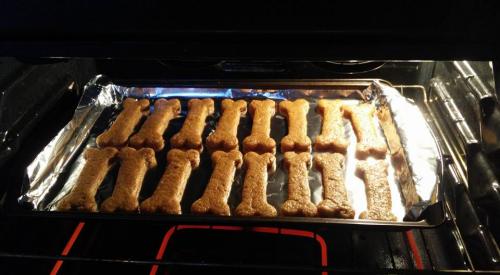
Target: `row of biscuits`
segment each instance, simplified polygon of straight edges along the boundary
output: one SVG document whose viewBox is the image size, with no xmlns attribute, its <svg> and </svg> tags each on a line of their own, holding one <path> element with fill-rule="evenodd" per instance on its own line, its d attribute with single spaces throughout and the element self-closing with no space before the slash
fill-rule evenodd
<svg viewBox="0 0 500 275">
<path fill-rule="evenodd" d="M 173 136 L 170 141 L 171 148 L 167 154 L 167 166 L 152 196 L 143 201 L 140 206 L 140 211 L 148 213 L 154 213 L 156 212 L 168 214 L 182 214 L 181 203 L 185 188 L 193 170 L 199 166 L 200 162 L 200 153 L 203 149 L 202 142 L 202 135 L 205 124 L 206 118 L 214 113 L 214 102 L 210 99 L 193 99 L 188 102 L 188 113 L 180 131 Z"/>
<path fill-rule="evenodd" d="M 317 216 L 317 207 L 311 200 L 311 194 L 308 177 L 308 171 L 311 164 L 311 141 L 307 134 L 307 114 L 309 110 L 309 103 L 303 99 L 292 101 L 285 100 L 279 103 L 279 112 L 287 119 L 288 133 L 281 141 L 281 151 L 285 153 L 283 163 L 288 174 L 288 197 L 281 207 L 281 214 L 288 216 Z"/>
<path fill-rule="evenodd" d="M 221 110 L 222 114 L 217 123 L 215 131 L 207 137 L 206 143 L 211 156 L 213 170 L 209 181 L 201 197 L 191 205 L 191 213 L 196 214 L 211 214 L 221 216 L 229 216 L 231 211 L 227 202 L 236 172 L 242 165 L 242 155 L 238 150 L 238 146 L 237 131 L 241 116 L 245 115 L 247 111 L 247 103 L 243 100 L 234 101 L 229 99 L 224 99 L 221 104 Z"/>
<path fill-rule="evenodd" d="M 245 152 L 244 159 L 246 170 L 243 186 L 241 203 L 236 208 L 234 213 L 238 216 L 255 216 L 272 217 L 277 216 L 277 211 L 267 200 L 267 188 L 269 175 L 276 171 L 276 142 L 270 137 L 271 127 L 271 120 L 276 112 L 276 102 L 269 100 L 253 100 L 250 104 L 249 110 L 253 120 L 251 134 L 243 140 L 243 147 Z"/>
<path fill-rule="evenodd" d="M 323 200 L 316 206 L 311 202 L 308 181 L 308 169 L 311 164 L 309 152 L 310 141 L 307 135 L 307 122 L 306 115 L 308 111 L 309 105 L 305 100 L 297 100 L 293 102 L 286 101 L 280 102 L 280 112 L 288 118 L 289 133 L 282 141 L 282 151 L 293 150 L 298 152 L 285 152 L 284 157 L 285 166 L 288 171 L 288 199 L 282 207 L 282 213 L 286 215 L 312 216 L 316 215 L 343 218 L 354 218 L 354 211 L 349 202 L 344 180 L 345 155 L 348 144 L 344 136 L 343 118 L 345 114 L 350 119 L 357 137 L 356 154 L 358 161 L 356 171 L 358 175 L 364 181 L 367 200 L 367 210 L 360 214 L 360 219 L 388 220 L 393 221 L 397 219 L 392 212 L 391 193 L 387 178 L 387 164 L 385 160 L 387 149 L 386 143 L 378 134 L 374 121 L 375 108 L 371 105 L 365 103 L 354 106 L 345 105 L 339 100 L 319 100 L 317 110 L 322 116 L 322 131 L 315 141 L 315 150 L 321 151 L 315 154 L 314 161 L 317 170 L 321 171 L 323 188 Z"/>
<path fill-rule="evenodd" d="M 138 100 L 127 98 L 122 105 L 122 110 L 109 129 L 97 137 L 96 142 L 101 149 L 89 148 L 84 152 L 85 165 L 81 172 L 75 185 L 69 194 L 59 202 L 57 208 L 62 211 L 74 210 L 96 212 L 98 207 L 95 198 L 98 188 L 118 157 L 121 165 L 112 195 L 101 204 L 100 210 L 104 212 L 125 211 L 135 211 L 138 207 L 138 198 L 144 177 L 147 171 L 157 166 L 155 152 L 161 150 L 164 146 L 163 133 L 166 129 L 170 121 L 180 113 L 180 100 L 171 100 L 159 99 L 154 103 L 155 112 L 147 118 L 139 131 L 129 139 L 135 128 L 144 116 L 149 115 L 149 100 L 144 99 Z M 137 150 L 126 145 L 142 149 Z"/>
<path fill-rule="evenodd" d="M 327 100 L 323 99 L 318 101 L 317 106 L 317 112 L 321 114 L 322 120 L 321 134 L 316 138 L 315 147 L 314 165 L 321 173 L 322 177 L 323 195 L 323 199 L 318 205 L 318 214 L 321 216 L 343 218 L 354 218 L 355 213 L 348 198 L 347 191 L 344 180 L 346 154 L 349 143 L 344 135 L 345 131 L 343 121 L 343 105 L 341 100 Z"/>
<path fill-rule="evenodd" d="M 352 122 L 354 130 L 358 139 L 356 147 L 356 155 L 357 159 L 356 172 L 360 178 L 364 180 L 367 203 L 367 210 L 360 213 L 359 218 L 366 219 L 392 221 L 396 221 L 396 217 L 392 212 L 392 205 L 391 192 L 388 180 L 388 165 L 385 160 L 387 151 L 387 146 L 385 140 L 379 135 L 374 122 L 375 108 L 369 104 L 362 104 L 360 105 L 346 107 L 345 111 Z M 371 159 L 366 158 L 371 157 Z"/>
<path fill-rule="evenodd" d="M 167 153 L 168 165 L 153 195 L 141 204 L 141 211 L 180 214 L 180 201 L 191 171 L 199 165 L 199 152 L 202 147 L 201 133 L 203 132 L 206 117 L 213 113 L 213 101 L 209 99 L 199 100 L 194 99 L 188 102 L 189 112 L 181 131 L 171 139 L 172 150 Z M 192 207 L 192 213 L 210 213 L 218 215 L 230 215 L 227 201 L 236 169 L 240 169 L 242 162 L 241 152 L 237 151 L 238 145 L 236 134 L 240 116 L 246 112 L 246 101 L 223 100 L 222 113 L 215 132 L 207 138 L 206 145 L 212 153 L 213 170 L 211 178 L 203 195 Z M 244 158 L 247 170 L 244 183 L 242 203 L 236 209 L 236 215 L 251 215 L 276 216 L 276 211 L 266 200 L 267 174 L 275 169 L 275 156 L 268 152 L 275 152 L 275 141 L 269 137 L 270 127 L 270 120 L 275 111 L 275 102 L 270 100 L 259 101 L 255 100 L 250 105 L 250 113 L 253 117 L 252 134 L 243 140 L 243 148 L 246 153 Z M 282 209 L 282 214 L 316 216 L 316 207 L 310 200 L 307 172 L 311 162 L 309 153 L 311 143 L 307 135 L 307 122 L 308 102 L 304 100 L 280 102 L 280 112 L 288 119 L 289 133 L 281 142 L 282 151 L 298 150 L 285 153 L 285 165 L 289 174 L 289 196 Z M 125 147 L 119 154 L 122 164 L 113 195 L 101 205 L 101 211 L 111 212 L 117 210 L 132 211 L 138 207 L 137 197 L 146 171 L 155 166 L 154 152 L 145 148 L 138 151 Z M 352 217 L 343 183 L 343 155 L 336 153 L 315 154 L 314 163 L 323 174 L 324 200 L 317 206 L 323 216 Z M 168 121 L 181 112 L 178 100 L 156 100 L 155 105 L 155 112 L 150 115 L 138 133 L 130 138 L 129 145 L 138 148 L 148 146 L 159 151 L 164 145 L 162 134 L 168 126 Z M 110 145 L 123 146 L 142 116 L 149 110 L 149 102 L 127 99 L 124 103 L 124 108 L 109 130 L 98 137 L 97 144 L 102 147 Z M 323 115 L 322 134 L 316 138 L 315 149 L 345 152 L 347 143 L 339 126 L 338 114 L 341 106 L 330 103 L 339 101 L 319 100 L 318 111 Z M 104 147 L 103 156 L 97 157 L 101 173 L 84 172 L 93 168 L 84 169 L 82 175 L 89 174 L 93 175 L 94 186 L 90 188 L 84 184 L 77 184 L 69 196 L 62 201 L 59 208 L 68 209 L 68 200 L 78 201 L 78 193 L 85 194 L 83 201 L 94 201 L 91 212 L 96 209 L 94 197 L 97 187 L 107 173 L 106 169 L 118 150 Z M 358 138 L 357 154 L 367 156 L 365 148 L 377 147 L 369 146 L 374 136 L 362 130 L 367 126 L 366 116 L 350 115 Z M 96 158 L 96 148 L 85 154 L 89 168 L 96 164 L 91 160 Z M 77 203 L 75 209 L 86 210 Z M 367 193 L 370 207 L 370 198 L 367 187 Z M 363 125 L 361 129 L 355 125 Z"/>
<path fill-rule="evenodd" d="M 149 115 L 139 131 L 130 138 L 129 145 L 139 149 L 135 150 L 129 147 L 122 147 L 119 154 L 120 162 L 120 167 L 114 189 L 112 195 L 101 204 L 100 211 L 105 212 L 114 212 L 118 211 L 129 212 L 136 212 L 139 208 L 139 195 L 147 170 L 157 167 L 154 151 L 160 151 L 164 146 L 163 133 L 168 128 L 169 122 L 179 114 L 181 110 L 180 101 L 176 99 L 169 100 L 161 99 L 155 102 L 153 114 Z M 96 139 L 97 145 L 101 147 L 108 146 L 114 146 L 118 147 L 126 145 L 127 137 L 130 136 L 138 122 L 137 120 L 130 120 L 130 118 L 136 116 L 124 114 L 127 110 L 125 105 L 123 110 L 119 115 L 111 127 Z M 149 101 L 144 99 L 135 101 L 132 99 L 126 99 L 124 103 L 131 102 L 129 105 L 137 105 L 144 106 L 147 112 L 149 109 Z M 164 199 L 159 200 L 155 200 L 158 196 L 153 194 L 151 198 L 141 204 L 146 205 L 154 205 L 155 202 L 164 205 L 169 202 Z M 125 120 L 128 116 L 129 125 L 115 125 L 121 119 Z M 157 188 L 160 192 L 164 190 L 166 185 L 164 181 L 161 181 Z M 113 143 L 113 137 L 120 137 L 122 143 Z M 176 177 L 169 178 L 173 183 L 182 184 Z M 126 129 L 127 133 L 118 134 Z M 171 204 L 170 207 L 174 208 L 176 204 Z M 165 173 L 170 172 L 167 168 Z"/>
<path fill-rule="evenodd" d="M 348 117 L 351 122 L 357 138 L 356 151 L 355 155 L 357 159 L 356 174 L 364 181 L 367 200 L 367 210 L 358 215 L 362 219 L 387 220 L 393 221 L 397 219 L 391 212 L 392 205 L 390 188 L 388 182 L 387 164 L 385 160 L 387 149 L 386 143 L 378 133 L 374 120 L 375 108 L 371 104 L 365 103 L 357 105 L 344 105 L 338 100 L 319 100 L 318 105 L 318 110 L 323 116 L 322 133 L 317 140 L 328 143 L 329 140 L 334 152 L 328 152 L 316 153 L 314 161 L 316 166 L 322 173 L 323 189 L 323 201 L 317 206 L 321 216 L 331 216 L 343 218 L 353 218 L 355 213 L 351 206 L 347 196 L 344 180 L 345 153 L 348 145 L 344 137 L 344 128 L 342 122 L 343 116 Z M 318 143 L 315 149 L 320 150 L 326 147 Z"/>
</svg>

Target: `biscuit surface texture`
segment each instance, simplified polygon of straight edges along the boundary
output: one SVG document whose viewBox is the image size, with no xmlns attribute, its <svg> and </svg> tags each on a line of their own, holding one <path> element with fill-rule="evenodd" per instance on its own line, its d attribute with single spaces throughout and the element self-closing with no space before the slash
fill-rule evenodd
<svg viewBox="0 0 500 275">
<path fill-rule="evenodd" d="M 129 147 L 124 147 L 119 151 L 120 165 L 118 175 L 112 195 L 101 204 L 100 211 L 105 212 L 114 212 L 118 211 L 125 212 L 134 212 L 138 210 L 139 203 L 138 200 L 139 193 L 146 173 L 149 169 L 156 167 L 157 163 L 156 162 L 154 150 L 148 148 L 144 148 L 139 150 Z"/>
<path fill-rule="evenodd" d="M 246 137 L 243 141 L 243 151 L 248 152 L 252 151 L 262 153 L 268 152 L 275 153 L 276 147 L 276 143 L 274 139 L 270 137 L 271 127 L 271 120 L 276 112 L 276 103 L 272 100 L 266 99 L 268 100 L 252 100 L 249 106 L 249 112 L 252 117 L 252 124 L 251 135 Z"/>
<path fill-rule="evenodd" d="M 66 211 L 73 210 L 89 212 L 97 212 L 97 205 L 95 200 L 95 196 L 99 187 L 113 164 L 115 158 L 118 153 L 117 149 L 110 147 L 100 149 L 92 148 L 85 149 L 84 157 L 86 161 L 75 185 L 69 194 L 60 201 L 57 208 L 61 211 Z"/>
<path fill-rule="evenodd" d="M 191 212 L 195 214 L 211 214 L 221 216 L 230 216 L 230 209 L 227 202 L 235 175 L 236 170 L 242 166 L 242 156 L 240 152 L 235 150 L 229 152 L 217 151 L 213 153 L 211 157 L 213 168 L 212 174 L 208 184 L 201 198 L 194 202 L 191 207 Z"/>
<path fill-rule="evenodd" d="M 391 160 L 395 171 L 395 175 L 398 181 L 405 205 L 406 210 L 409 211 L 413 205 L 420 201 L 412 175 L 403 147 L 402 147 L 400 138 L 396 128 L 393 122 L 391 113 L 388 106 L 384 105 L 379 108 L 377 113 L 381 126 L 383 129 L 391 156 Z"/>
<path fill-rule="evenodd" d="M 202 150 L 202 135 L 206 122 L 206 118 L 214 113 L 214 100 L 206 98 L 208 99 L 191 99 L 188 103 L 188 114 L 180 131 L 171 138 L 171 144 L 172 148 L 183 149 L 194 149 L 200 151 Z"/>
<path fill-rule="evenodd" d="M 274 155 L 270 153 L 259 154 L 254 152 L 245 153 L 244 160 L 246 171 L 242 195 L 242 201 L 235 210 L 236 215 L 241 216 L 257 216 L 272 217 L 277 216 L 277 212 L 275 208 L 267 202 L 266 190 L 267 188 L 268 174 L 274 172 L 276 168 L 276 161 Z"/>
<path fill-rule="evenodd" d="M 281 151 L 284 152 L 292 151 L 299 152 L 309 152 L 311 149 L 311 141 L 307 134 L 307 114 L 309 110 L 309 104 L 306 100 L 302 99 L 297 100 L 293 101 L 286 100 L 279 103 L 279 110 L 282 115 L 287 119 L 288 125 L 288 133 L 281 141 Z"/>
<path fill-rule="evenodd" d="M 173 149 L 168 152 L 167 159 L 168 165 L 161 179 L 152 196 L 141 203 L 140 211 L 149 213 L 158 212 L 168 214 L 174 214 L 178 215 L 182 214 L 180 202 L 181 202 L 186 185 L 193 169 L 198 167 L 200 160 L 200 155 L 198 151 L 194 150 L 189 150 L 185 151 L 177 149 Z"/>
<path fill-rule="evenodd" d="M 219 150 L 226 151 L 230 151 L 238 148 L 238 143 L 237 134 L 238 126 L 240 121 L 240 117 L 246 114 L 247 110 L 247 105 L 246 101 L 242 100 L 234 101 L 230 99 L 224 99 L 221 104 L 222 115 L 219 120 L 217 124 L 216 131 L 209 135 L 206 141 L 206 145 L 211 152 Z"/>
<path fill-rule="evenodd" d="M 149 112 L 149 100 L 145 99 L 138 100 L 130 98 L 126 98 L 123 103 L 123 109 L 112 124 L 110 128 L 97 137 L 96 142 L 99 147 L 121 147 L 126 146 L 128 139 L 143 116 L 147 115 Z"/>
<path fill-rule="evenodd" d="M 349 143 L 345 137 L 345 131 L 343 121 L 342 100 L 332 100 L 320 99 L 317 104 L 317 111 L 322 117 L 322 121 L 321 134 L 316 137 L 314 145 L 316 151 L 326 151 L 337 152 L 345 154 Z"/>
<path fill-rule="evenodd" d="M 367 211 L 362 212 L 359 217 L 361 219 L 366 219 L 390 221 L 396 221 L 396 217 L 392 212 L 392 204 L 390 187 L 387 179 L 388 175 L 387 168 L 388 166 L 385 160 L 368 160 L 364 161 L 359 161 L 357 165 L 356 172 L 363 180 L 365 184 L 365 189 L 367 200 Z"/>
<path fill-rule="evenodd" d="M 311 155 L 307 152 L 298 153 L 292 152 L 286 152 L 284 155 L 284 165 L 288 172 L 288 198 L 282 206 L 281 211 L 284 216 L 317 216 L 317 207 L 311 201 L 311 195 L 308 177 L 308 170 L 311 165 Z"/>
<path fill-rule="evenodd" d="M 384 139 L 379 134 L 376 127 L 374 119 L 375 109 L 371 104 L 365 103 L 354 106 L 344 105 L 342 108 L 347 117 L 349 117 L 351 121 L 358 140 L 356 147 L 356 156 L 360 159 L 364 159 L 371 155 L 378 158 L 384 158 L 387 152 L 387 146 Z"/>
<path fill-rule="evenodd" d="M 181 109 L 180 101 L 177 99 L 172 99 L 168 100 L 164 99 L 158 99 L 154 104 L 154 111 L 146 120 L 138 132 L 130 138 L 130 146 L 136 148 L 148 147 L 158 151 L 164 148 L 164 143 L 163 134 L 168 127 L 170 121 L 180 113 Z"/>
<path fill-rule="evenodd" d="M 343 218 L 354 218 L 355 213 L 349 201 L 344 181 L 345 159 L 344 155 L 337 153 L 316 153 L 314 157 L 314 166 L 322 173 L 323 196 L 323 200 L 318 205 L 319 216 Z"/>
</svg>

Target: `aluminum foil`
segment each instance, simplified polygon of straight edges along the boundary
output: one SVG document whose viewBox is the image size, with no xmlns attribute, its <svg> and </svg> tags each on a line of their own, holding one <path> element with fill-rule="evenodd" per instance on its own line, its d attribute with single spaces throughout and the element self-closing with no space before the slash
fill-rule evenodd
<svg viewBox="0 0 500 275">
<path fill-rule="evenodd" d="M 379 88 L 382 94 L 387 100 L 403 146 L 412 172 L 413 180 L 416 186 L 417 192 L 421 199 L 425 201 L 431 201 L 437 185 L 438 179 L 438 171 L 440 156 L 435 140 L 429 127 L 422 113 L 412 100 L 402 96 L 396 89 L 385 84 L 376 82 L 374 85 Z"/>
<path fill-rule="evenodd" d="M 216 113 L 208 119 L 204 137 L 214 131 L 217 120 L 220 115 L 218 105 L 223 98 L 240 98 L 248 100 L 269 98 L 278 101 L 286 99 L 306 98 L 310 103 L 310 110 L 308 114 L 308 133 L 312 141 L 319 134 L 321 126 L 321 116 L 315 112 L 316 101 L 321 98 L 339 98 L 344 100 L 345 104 L 356 104 L 369 98 L 371 103 L 376 105 L 378 97 L 383 96 L 387 98 L 410 165 L 418 194 L 422 200 L 431 200 L 438 178 L 437 168 L 439 156 L 432 134 L 417 106 L 402 96 L 393 88 L 384 84 L 374 83 L 370 88 L 363 91 L 339 89 L 319 90 L 273 90 L 182 88 L 131 88 L 118 86 L 111 84 L 103 86 L 97 84 L 98 78 L 86 87 L 85 92 L 73 118 L 46 147 L 27 168 L 27 181 L 24 186 L 24 192 L 19 201 L 30 205 L 33 210 L 46 211 L 54 211 L 60 199 L 70 192 L 75 183 L 84 164 L 83 153 L 85 147 L 95 147 L 95 138 L 111 124 L 119 110 L 120 103 L 125 97 L 146 98 L 153 100 L 159 98 L 180 98 L 183 109 L 179 117 L 173 120 L 165 134 L 166 141 L 179 130 L 186 114 L 186 104 L 189 99 L 209 97 L 216 101 Z M 350 201 L 356 213 L 356 220 L 360 213 L 366 209 L 366 199 L 364 182 L 354 174 L 356 162 L 355 154 L 356 138 L 350 120 L 344 119 L 345 135 L 350 141 L 346 157 L 345 183 Z M 200 167 L 194 171 L 186 188 L 181 205 L 184 213 L 189 213 L 190 206 L 202 193 L 209 179 L 212 167 L 207 150 L 202 153 Z M 278 147 L 277 154 L 277 170 L 268 180 L 268 201 L 279 210 L 287 197 L 287 174 L 283 167 L 282 156 Z M 392 211 L 401 222 L 406 213 L 392 165 L 389 153 L 386 158 L 392 202 Z M 140 201 L 151 195 L 166 166 L 167 145 L 165 149 L 157 153 L 158 168 L 147 176 L 140 194 Z M 312 167 L 309 172 L 309 181 L 313 202 L 317 204 L 322 200 L 321 174 Z M 96 198 L 98 203 L 111 195 L 118 169 L 116 166 L 110 172 L 99 189 Z M 229 199 L 230 208 L 235 209 L 241 200 L 241 193 L 243 185 L 244 171 L 238 170 Z M 282 137 L 286 135 L 286 120 L 278 114 L 272 120 L 272 137 L 279 143 Z M 238 131 L 239 144 L 251 132 L 251 118 L 247 116 L 241 119 Z M 380 135 L 384 135 L 375 118 Z"/>
</svg>

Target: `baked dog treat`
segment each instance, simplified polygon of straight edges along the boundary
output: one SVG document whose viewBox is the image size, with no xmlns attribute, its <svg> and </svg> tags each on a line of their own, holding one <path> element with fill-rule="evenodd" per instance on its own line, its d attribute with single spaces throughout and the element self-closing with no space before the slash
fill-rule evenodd
<svg viewBox="0 0 500 275">
<path fill-rule="evenodd" d="M 253 119 L 251 135 L 246 137 L 243 141 L 243 151 L 248 152 L 252 151 L 262 153 L 268 152 L 275 153 L 276 148 L 276 144 L 275 140 L 270 137 L 271 127 L 271 118 L 275 115 L 276 109 L 276 105 L 274 101 L 269 99 L 265 100 L 252 100 L 249 106 L 249 112 Z"/>
<path fill-rule="evenodd" d="M 236 170 L 242 166 L 242 155 L 237 149 L 229 152 L 217 151 L 212 154 L 211 159 L 212 159 L 213 171 L 209 182 L 201 198 L 194 202 L 191 207 L 191 212 L 197 214 L 211 214 L 221 216 L 230 216 L 230 209 L 227 203 Z"/>
<path fill-rule="evenodd" d="M 180 113 L 181 109 L 180 101 L 177 99 L 172 99 L 168 100 L 164 99 L 158 99 L 154 104 L 154 111 L 146 120 L 139 131 L 139 132 L 132 136 L 129 142 L 131 147 L 138 148 L 149 147 L 157 151 L 159 151 L 164 148 L 164 144 L 163 133 L 168 127 L 170 120 L 176 117 Z"/>
<path fill-rule="evenodd" d="M 354 218 L 355 213 L 349 201 L 344 181 L 345 157 L 339 153 L 317 153 L 314 157 L 314 164 L 316 169 L 320 171 L 322 175 L 323 195 L 323 200 L 318 205 L 318 212 L 320 216 L 328 217 L 347 218 Z"/>
<path fill-rule="evenodd" d="M 182 214 L 180 203 L 187 183 L 193 169 L 198 167 L 200 160 L 200 155 L 198 151 L 192 150 L 183 151 L 178 149 L 172 149 L 168 152 L 167 159 L 168 165 L 156 189 L 151 197 L 142 202 L 140 208 L 141 212 L 145 212 L 149 213 L 158 212 L 169 214 L 174 214 L 178 215 Z"/>
<path fill-rule="evenodd" d="M 104 132 L 97 137 L 96 142 L 99 147 L 122 147 L 126 145 L 128 139 L 143 116 L 146 116 L 149 112 L 149 100 L 145 99 L 138 100 L 130 98 L 127 98 L 123 103 L 123 109 L 117 117 L 109 129 Z"/>
<path fill-rule="evenodd" d="M 188 113 L 181 130 L 171 138 L 171 144 L 172 148 L 185 149 L 194 149 L 200 151 L 202 150 L 202 134 L 205 127 L 206 118 L 214 113 L 214 101 L 211 99 L 191 99 L 188 103 Z"/>
<path fill-rule="evenodd" d="M 387 163 L 383 160 L 376 160 L 372 161 L 358 161 L 357 166 L 356 173 L 362 178 L 365 184 L 365 189 L 367 200 L 367 211 L 362 212 L 359 217 L 361 219 L 366 219 L 390 221 L 396 221 L 396 216 L 391 211 L 392 207 L 391 192 L 387 178 L 388 174 L 387 169 Z"/>
<path fill-rule="evenodd" d="M 302 99 L 297 100 L 293 101 L 286 100 L 279 103 L 279 111 L 283 116 L 287 118 L 288 124 L 288 135 L 284 137 L 281 141 L 281 151 L 284 152 L 290 151 L 301 152 L 307 151 L 308 153 L 311 149 L 311 141 L 307 134 L 307 115 L 309 108 L 309 104 L 306 100 Z"/>
<path fill-rule="evenodd" d="M 113 164 L 118 151 L 117 149 L 110 147 L 101 149 L 93 148 L 86 149 L 84 156 L 86 161 L 75 185 L 69 194 L 62 199 L 58 204 L 57 209 L 61 211 L 65 211 L 74 210 L 90 212 L 97 212 L 97 205 L 95 200 L 95 196 L 98 188 Z"/>
<path fill-rule="evenodd" d="M 217 124 L 216 130 L 207 138 L 206 143 L 207 146 L 211 152 L 218 150 L 226 151 L 230 151 L 238 148 L 238 143 L 237 134 L 238 126 L 240 121 L 240 117 L 245 115 L 247 111 L 247 105 L 246 101 L 242 100 L 234 101 L 230 99 L 224 99 L 221 104 L 222 115 L 219 120 Z"/>
<path fill-rule="evenodd" d="M 316 137 L 314 145 L 316 151 L 328 151 L 337 152 L 345 154 L 348 146 L 348 141 L 345 137 L 345 131 L 343 123 L 343 119 L 342 100 L 330 100 L 322 99 L 318 101 L 316 110 L 322 117 L 322 127 L 321 134 Z"/>
<path fill-rule="evenodd" d="M 137 211 L 139 206 L 138 199 L 139 194 L 146 172 L 157 165 L 155 157 L 155 152 L 150 148 L 145 148 L 138 150 L 129 147 L 125 147 L 120 150 L 118 155 L 120 159 L 121 163 L 114 189 L 112 195 L 101 204 L 100 211 L 105 212 L 114 212 L 116 211 L 131 212 Z"/>
<path fill-rule="evenodd" d="M 384 158 L 387 152 L 387 146 L 384 139 L 380 137 L 377 131 L 374 120 L 375 108 L 370 104 L 365 103 L 355 106 L 344 105 L 342 108 L 351 121 L 358 140 L 356 148 L 356 156 L 360 159 L 364 159 L 371 155 L 380 158 Z"/>
<path fill-rule="evenodd" d="M 298 153 L 292 152 L 286 152 L 284 155 L 284 163 L 288 173 L 288 198 L 282 206 L 281 211 L 283 215 L 290 216 L 317 216 L 317 206 L 311 202 L 311 195 L 308 177 L 308 170 L 311 165 L 311 155 L 307 152 Z"/>
<path fill-rule="evenodd" d="M 242 194 L 242 201 L 235 210 L 236 215 L 241 216 L 257 216 L 272 217 L 277 216 L 277 212 L 275 208 L 267 202 L 266 192 L 268 177 L 268 173 L 273 173 L 276 168 L 276 163 L 275 156 L 271 153 L 260 154 L 253 152 L 249 152 L 244 155 L 244 161 L 246 168 L 246 172 Z"/>
<path fill-rule="evenodd" d="M 415 184 L 413 180 L 412 176 L 401 141 L 396 128 L 393 122 L 391 113 L 387 105 L 382 105 L 378 110 L 377 114 L 382 128 L 387 141 L 391 157 L 391 161 L 395 170 L 395 175 L 398 181 L 406 209 L 408 212 L 413 205 L 420 201 L 420 198 L 417 193 Z"/>
</svg>

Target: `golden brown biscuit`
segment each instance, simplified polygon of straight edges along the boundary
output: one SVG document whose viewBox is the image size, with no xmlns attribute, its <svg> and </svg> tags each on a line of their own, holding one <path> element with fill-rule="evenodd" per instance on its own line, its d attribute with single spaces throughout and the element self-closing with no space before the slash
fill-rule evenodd
<svg viewBox="0 0 500 275">
<path fill-rule="evenodd" d="M 391 156 L 391 160 L 395 170 L 395 175 L 398 181 L 405 205 L 405 208 L 408 212 L 413 205 L 420 201 L 420 197 L 418 196 L 415 184 L 413 180 L 412 176 L 400 138 L 396 128 L 393 122 L 391 113 L 387 105 L 383 105 L 378 110 L 377 114 L 382 128 L 386 138 Z"/>
<path fill-rule="evenodd" d="M 163 149 L 165 143 L 163 138 L 163 134 L 168 127 L 170 120 L 176 117 L 180 113 L 181 109 L 180 101 L 177 99 L 165 100 L 167 99 L 158 99 L 154 104 L 154 111 L 145 121 L 138 133 L 137 133 L 130 138 L 130 146 L 136 148 L 150 147 L 156 151 Z"/>
<path fill-rule="evenodd" d="M 302 99 L 297 100 L 293 101 L 286 100 L 279 103 L 279 110 L 282 115 L 287 118 L 288 124 L 288 135 L 284 137 L 281 141 L 281 151 L 284 152 L 292 151 L 299 152 L 309 152 L 311 149 L 311 141 L 307 134 L 307 115 L 309 108 L 309 104 L 306 100 Z"/>
<path fill-rule="evenodd" d="M 326 151 L 337 152 L 345 154 L 348 146 L 348 141 L 345 137 L 345 131 L 343 121 L 342 100 L 330 100 L 322 99 L 318 101 L 316 110 L 322 117 L 322 129 L 321 134 L 316 137 L 314 145 L 316 151 Z"/>
<path fill-rule="evenodd" d="M 342 106 L 345 115 L 350 118 L 358 140 L 356 148 L 356 156 L 361 159 L 365 159 L 370 155 L 380 158 L 385 158 L 387 151 L 387 147 L 384 139 L 378 134 L 374 120 L 375 108 L 370 104 L 365 103 L 355 106 L 346 105 Z"/>
<path fill-rule="evenodd" d="M 253 119 L 251 135 L 246 137 L 243 141 L 243 148 L 244 152 L 248 152 L 252 151 L 262 153 L 268 152 L 275 153 L 276 148 L 276 144 L 275 140 L 270 137 L 271 127 L 271 120 L 275 113 L 276 109 L 276 105 L 274 101 L 268 99 L 266 100 L 252 100 L 249 106 L 249 112 Z"/>
<path fill-rule="evenodd" d="M 235 210 L 236 215 L 241 216 L 257 216 L 272 217 L 277 216 L 277 212 L 275 208 L 267 202 L 266 192 L 268 177 L 268 173 L 273 173 L 276 168 L 276 163 L 274 155 L 270 153 L 259 154 L 254 152 L 245 153 L 244 159 L 246 170 L 242 195 L 242 201 Z"/>
<path fill-rule="evenodd" d="M 219 120 L 217 124 L 216 130 L 206 139 L 206 144 L 211 153 L 218 150 L 226 151 L 230 151 L 238 148 L 238 143 L 237 134 L 238 126 L 240 121 L 240 117 L 246 114 L 247 110 L 247 105 L 246 101 L 242 100 L 234 101 L 230 99 L 224 99 L 221 104 L 222 115 Z"/>
<path fill-rule="evenodd" d="M 183 149 L 194 149 L 200 151 L 202 150 L 202 134 L 205 127 L 206 122 L 206 118 L 214 113 L 214 101 L 211 99 L 191 99 L 188 103 L 188 113 L 181 130 L 171 138 L 171 144 L 172 148 Z"/>
<path fill-rule="evenodd" d="M 281 211 L 283 215 L 290 216 L 317 216 L 317 207 L 311 201 L 311 195 L 308 177 L 308 170 L 311 165 L 311 155 L 307 152 L 298 153 L 292 152 L 286 152 L 284 155 L 284 163 L 288 173 L 288 198 L 282 206 Z"/>
<path fill-rule="evenodd" d="M 242 166 L 242 156 L 240 152 L 235 150 L 229 152 L 217 151 L 212 154 L 211 159 L 212 159 L 213 171 L 209 182 L 201 198 L 194 202 L 191 207 L 192 214 L 211 214 L 221 216 L 230 216 L 230 209 L 227 203 L 236 170 Z"/>
<path fill-rule="evenodd" d="M 129 212 L 133 212 L 137 211 L 139 206 L 138 199 L 139 194 L 146 172 L 150 169 L 156 167 L 157 163 L 156 162 L 154 150 L 147 148 L 137 150 L 130 147 L 124 147 L 119 151 L 119 156 L 121 164 L 118 175 L 112 195 L 112 196 L 105 200 L 100 207 L 100 211 L 105 212 L 113 212 L 118 211 Z"/>
<path fill-rule="evenodd" d="M 146 116 L 149 112 L 149 100 L 145 99 L 138 100 L 130 98 L 127 98 L 123 103 L 123 109 L 112 124 L 110 128 L 97 137 L 96 142 L 99 147 L 121 147 L 126 146 L 128 139 L 143 116 Z"/>
<path fill-rule="evenodd" d="M 168 165 L 156 189 L 151 197 L 142 202 L 140 208 L 141 212 L 149 212 L 147 213 L 159 212 L 169 214 L 174 214 L 178 215 L 182 214 L 180 202 L 181 202 L 186 185 L 193 169 L 198 167 L 200 160 L 200 155 L 198 151 L 192 150 L 183 151 L 178 149 L 173 149 L 168 152 L 167 159 Z"/>
<path fill-rule="evenodd" d="M 314 166 L 322 173 L 323 196 L 323 200 L 318 205 L 318 212 L 320 216 L 328 217 L 347 218 L 354 218 L 355 213 L 349 201 L 344 181 L 345 156 L 339 153 L 317 153 L 314 157 Z"/>
<path fill-rule="evenodd" d="M 117 149 L 110 147 L 101 149 L 93 148 L 86 149 L 84 156 L 86 161 L 75 185 L 69 194 L 60 201 L 57 207 L 58 210 L 63 211 L 76 210 L 90 212 L 97 212 L 97 205 L 95 200 L 95 196 L 98 188 L 104 179 L 113 164 L 118 151 Z"/>
<path fill-rule="evenodd" d="M 383 160 L 368 160 L 364 161 L 358 161 L 357 166 L 356 173 L 362 178 L 365 184 L 365 190 L 367 198 L 367 211 L 362 212 L 359 217 L 361 219 L 366 219 L 390 221 L 396 221 L 396 217 L 392 212 L 392 207 L 391 192 L 387 178 L 388 174 L 387 169 L 387 163 Z"/>
</svg>

